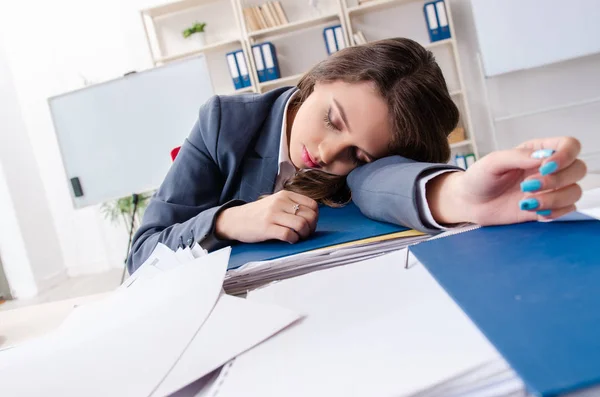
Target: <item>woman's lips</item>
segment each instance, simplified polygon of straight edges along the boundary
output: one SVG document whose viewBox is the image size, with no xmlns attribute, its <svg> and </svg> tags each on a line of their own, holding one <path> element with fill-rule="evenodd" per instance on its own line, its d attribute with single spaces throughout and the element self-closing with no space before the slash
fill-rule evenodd
<svg viewBox="0 0 600 397">
<path fill-rule="evenodd" d="M 306 147 L 303 146 L 302 155 L 302 159 L 307 167 L 310 168 L 320 168 L 319 164 L 316 163 L 306 148 Z"/>
</svg>

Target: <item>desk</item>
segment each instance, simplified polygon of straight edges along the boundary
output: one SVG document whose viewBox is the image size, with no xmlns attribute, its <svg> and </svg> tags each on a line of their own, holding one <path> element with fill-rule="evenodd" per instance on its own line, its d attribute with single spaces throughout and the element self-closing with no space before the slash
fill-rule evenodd
<svg viewBox="0 0 600 397">
<path fill-rule="evenodd" d="M 71 312 L 76 306 L 82 304 L 100 299 L 111 292 L 107 292 L 64 300 L 46 303 L 10 310 L 0 311 L 0 351 L 22 343 L 33 338 L 43 335 L 57 328 Z"/>
</svg>

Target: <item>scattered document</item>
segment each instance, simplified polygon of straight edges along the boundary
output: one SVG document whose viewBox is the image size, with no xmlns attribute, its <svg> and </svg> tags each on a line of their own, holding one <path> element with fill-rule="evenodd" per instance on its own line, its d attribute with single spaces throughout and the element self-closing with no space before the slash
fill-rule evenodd
<svg viewBox="0 0 600 397">
<path fill-rule="evenodd" d="M 233 358 L 265 340 L 301 318 L 296 312 L 270 304 L 264 304 L 226 295 L 221 295 L 210 317 L 194 338 L 174 367 L 152 395 L 157 396 L 168 395 L 179 390 L 220 367 Z"/>
<path fill-rule="evenodd" d="M 273 305 L 254 302 L 222 294 L 222 285 L 231 249 L 229 247 L 207 255 L 202 251 L 200 257 L 190 260 L 193 251 L 177 253 L 160 244 L 145 264 L 134 275 L 132 282 L 101 299 L 76 308 L 54 332 L 17 348 L 0 353 L 0 385 L 2 397 L 50 395 L 71 396 L 158 396 L 169 395 L 195 382 L 240 354 L 252 348 L 302 318 L 296 312 Z"/>
<path fill-rule="evenodd" d="M 200 259 L 179 266 L 156 277 L 139 282 L 135 287 L 121 290 L 105 299 L 77 308 L 56 332 L 16 349 L 9 350 L 0 355 L 0 382 L 3 396 L 37 396 L 41 394 L 67 396 L 148 396 L 157 388 L 179 358 L 211 312 L 219 296 L 229 256 L 230 249 L 226 248 Z"/>
<path fill-rule="evenodd" d="M 212 397 L 249 396 L 408 396 L 426 390 L 447 380 L 452 380 L 456 384 L 460 375 L 486 366 L 500 358 L 498 353 L 452 300 L 421 265 L 405 270 L 404 263 L 406 252 L 401 251 L 346 266 L 334 268 L 279 282 L 249 293 L 249 301 L 281 305 L 308 315 L 300 323 L 283 331 L 259 346 L 236 358 L 213 387 Z"/>
</svg>

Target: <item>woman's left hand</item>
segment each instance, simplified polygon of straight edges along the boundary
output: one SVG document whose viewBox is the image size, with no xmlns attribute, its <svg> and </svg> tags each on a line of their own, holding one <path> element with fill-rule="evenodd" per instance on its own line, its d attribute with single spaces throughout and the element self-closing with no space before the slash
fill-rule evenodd
<svg viewBox="0 0 600 397">
<path fill-rule="evenodd" d="M 454 224 L 464 222 L 470 222 L 483 225 L 519 223 L 525 221 L 554 219 L 575 210 L 575 205 L 583 192 L 577 183 L 586 175 L 586 164 L 577 158 L 582 147 L 577 139 L 569 137 L 559 137 L 533 140 L 524 143 L 513 149 L 494 152 L 478 161 L 465 172 L 456 172 L 443 174 L 430 181 L 427 186 L 427 199 L 435 219 L 442 224 Z"/>
</svg>

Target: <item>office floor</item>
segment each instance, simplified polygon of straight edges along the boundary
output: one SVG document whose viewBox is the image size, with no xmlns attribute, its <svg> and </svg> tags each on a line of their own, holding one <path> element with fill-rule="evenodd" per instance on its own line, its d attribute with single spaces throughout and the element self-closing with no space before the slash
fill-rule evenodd
<svg viewBox="0 0 600 397">
<path fill-rule="evenodd" d="M 70 278 L 56 286 L 48 290 L 43 292 L 34 298 L 8 301 L 0 305 L 0 311 L 14 309 L 32 305 L 67 299 L 100 293 L 109 291 L 116 288 L 120 285 L 122 270 L 116 269 L 108 272 Z"/>
</svg>

